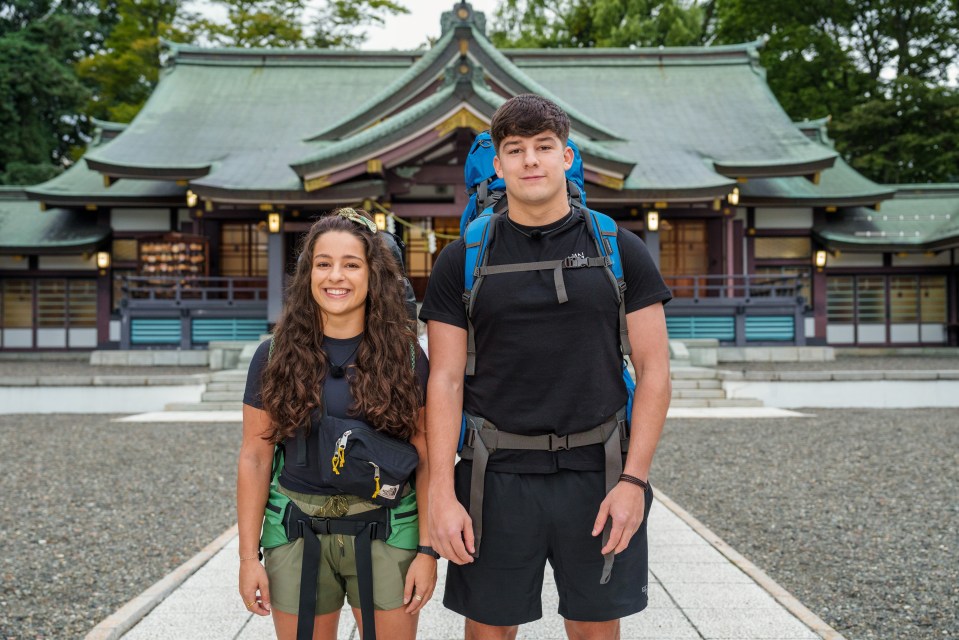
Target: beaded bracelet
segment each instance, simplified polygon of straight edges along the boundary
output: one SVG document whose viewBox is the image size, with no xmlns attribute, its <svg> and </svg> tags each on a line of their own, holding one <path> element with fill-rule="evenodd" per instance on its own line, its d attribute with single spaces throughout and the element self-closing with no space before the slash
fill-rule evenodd
<svg viewBox="0 0 959 640">
<path fill-rule="evenodd" d="M 619 480 L 642 487 L 644 491 L 648 490 L 648 483 L 638 478 L 624 473 L 619 476 Z"/>
</svg>

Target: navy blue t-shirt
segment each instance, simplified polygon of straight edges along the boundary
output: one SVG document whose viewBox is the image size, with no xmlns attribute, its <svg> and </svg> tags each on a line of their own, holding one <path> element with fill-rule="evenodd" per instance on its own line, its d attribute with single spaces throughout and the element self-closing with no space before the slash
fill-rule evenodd
<svg viewBox="0 0 959 640">
<path fill-rule="evenodd" d="M 357 348 L 363 338 L 363 334 L 348 339 L 324 338 L 323 347 L 331 363 L 342 366 L 346 372 L 345 377 L 335 378 L 328 373 L 323 382 L 324 388 L 323 398 L 328 414 L 335 417 L 365 421 L 365 416 L 349 413 L 354 401 L 348 382 L 353 370 L 346 367 L 355 363 Z M 317 460 L 315 456 L 307 456 L 307 466 L 285 465 L 280 477 L 280 484 L 287 489 L 302 493 L 317 495 L 330 495 L 342 493 L 335 488 L 323 485 L 319 481 L 319 464 L 330 462 Z M 250 364 L 243 403 L 258 409 L 264 409 L 261 399 L 262 374 L 268 362 L 270 341 L 265 341 L 258 348 Z M 424 399 L 429 373 L 428 359 L 417 343 L 415 371 Z M 311 420 L 311 429 L 305 444 L 310 452 L 319 450 L 318 437 L 322 412 L 314 411 Z M 298 440 L 291 437 L 284 441 L 286 460 L 296 459 Z"/>
</svg>

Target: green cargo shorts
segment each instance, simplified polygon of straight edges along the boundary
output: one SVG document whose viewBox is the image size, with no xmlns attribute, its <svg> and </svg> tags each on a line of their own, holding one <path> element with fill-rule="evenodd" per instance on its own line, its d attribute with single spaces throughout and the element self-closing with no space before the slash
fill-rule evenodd
<svg viewBox="0 0 959 640">
<path fill-rule="evenodd" d="M 342 607 L 344 596 L 351 607 L 360 609 L 360 602 L 353 536 L 323 535 L 319 537 L 321 546 L 320 565 L 317 582 L 316 616 L 338 611 Z M 264 550 L 264 562 L 269 581 L 271 606 L 283 612 L 297 615 L 299 606 L 301 568 L 304 540 L 298 539 L 279 547 Z M 391 610 L 402 606 L 406 574 L 416 554 L 416 550 L 406 550 L 387 545 L 383 540 L 373 540 L 372 545 L 374 609 Z M 280 491 L 290 497 L 305 514 L 312 516 L 328 516 L 335 500 L 348 503 L 347 516 L 379 508 L 376 504 L 355 496 L 324 496 L 299 493 L 281 487 Z"/>
</svg>

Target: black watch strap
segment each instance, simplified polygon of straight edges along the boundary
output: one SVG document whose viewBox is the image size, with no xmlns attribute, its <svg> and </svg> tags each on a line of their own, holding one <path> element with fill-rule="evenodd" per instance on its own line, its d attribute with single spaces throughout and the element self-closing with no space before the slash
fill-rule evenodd
<svg viewBox="0 0 959 640">
<path fill-rule="evenodd" d="M 418 553 L 422 553 L 430 556 L 437 560 L 440 558 L 440 554 L 433 549 L 432 547 L 428 546 L 418 545 L 416 549 Z"/>
</svg>

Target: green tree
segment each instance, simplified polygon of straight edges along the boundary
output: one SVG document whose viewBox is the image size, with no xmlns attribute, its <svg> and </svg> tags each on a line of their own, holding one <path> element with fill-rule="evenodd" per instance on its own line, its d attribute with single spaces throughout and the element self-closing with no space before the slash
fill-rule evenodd
<svg viewBox="0 0 959 640">
<path fill-rule="evenodd" d="M 720 44 L 769 37 L 761 52 L 761 62 L 768 72 L 769 85 L 787 112 L 795 119 L 832 116 L 830 130 L 838 148 L 859 171 L 878 181 L 893 179 L 944 180 L 955 174 L 934 157 L 942 152 L 918 153 L 914 150 L 943 144 L 937 117 L 926 109 L 935 106 L 949 108 L 951 92 L 941 87 L 950 66 L 956 62 L 959 31 L 956 2 L 947 0 L 807 0 L 798 4 L 790 0 L 716 0 L 713 39 Z M 890 117 L 903 119 L 883 129 L 874 126 Z M 914 117 L 919 103 L 924 117 Z M 884 153 L 904 155 L 879 158 Z M 870 135 L 879 135 L 875 142 L 868 141 Z"/>
<path fill-rule="evenodd" d="M 703 37 L 703 24 L 706 19 L 706 11 L 694 2 L 684 2 L 679 0 L 505 0 L 498 8 L 490 39 L 499 47 L 543 47 L 548 48 L 583 47 L 676 46 L 699 44 Z"/>
<path fill-rule="evenodd" d="M 910 75 L 903 75 L 890 82 L 886 95 L 874 97 L 855 107 L 832 127 L 833 134 L 837 139 L 837 147 L 856 169 L 882 183 L 918 183 L 944 181 L 959 181 L 959 92 L 952 88 L 932 85 Z"/>
<path fill-rule="evenodd" d="M 6 5 L 0 13 L 0 120 L 4 125 L 0 130 L 0 184 L 32 184 L 50 178 L 69 162 L 74 149 L 86 143 L 89 123 L 80 115 L 88 94 L 77 78 L 73 68 L 74 61 L 97 46 L 97 39 L 90 30 L 102 17 L 88 11 L 91 7 L 69 2 L 60 4 L 19 2 Z"/>
<path fill-rule="evenodd" d="M 358 46 L 366 35 L 359 29 L 374 24 L 383 24 L 388 16 L 407 12 L 403 5 L 393 0 L 327 0 L 315 8 L 316 15 L 309 21 L 307 0 L 215 0 L 227 9 L 227 19 L 225 23 L 209 19 L 198 21 L 196 31 L 204 40 L 219 46 L 248 47 L 287 47 L 348 48 Z"/>
<path fill-rule="evenodd" d="M 192 34 L 175 26 L 176 20 L 188 21 L 189 17 L 182 15 L 180 0 L 117 0 L 116 9 L 117 21 L 98 52 L 78 62 L 76 71 L 93 91 L 86 110 L 89 116 L 109 121 L 128 122 L 134 117 L 149 96 L 158 79 L 161 38 L 182 42 L 192 42 Z"/>
<path fill-rule="evenodd" d="M 304 47 L 306 39 L 302 22 L 307 0 L 215 0 L 216 4 L 225 7 L 227 11 L 227 21 L 223 22 L 209 19 L 200 20 L 197 25 L 197 30 L 209 43 L 219 46 L 226 46 L 250 48 L 281 47 Z"/>
<path fill-rule="evenodd" d="M 308 41 L 309 46 L 320 48 L 357 48 L 366 38 L 366 33 L 358 29 L 368 26 L 384 24 L 389 16 L 408 13 L 407 9 L 400 3 L 390 0 L 330 0 L 320 9 L 318 17 L 313 21 L 313 32 Z"/>
</svg>

